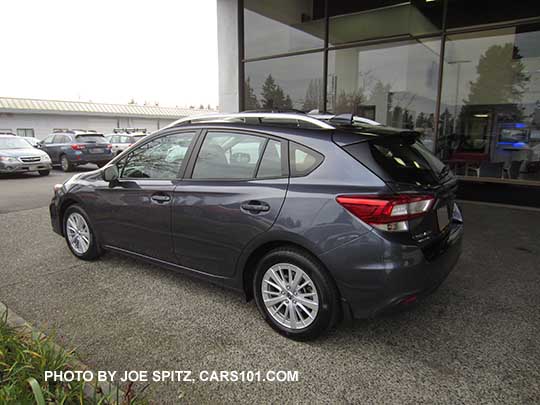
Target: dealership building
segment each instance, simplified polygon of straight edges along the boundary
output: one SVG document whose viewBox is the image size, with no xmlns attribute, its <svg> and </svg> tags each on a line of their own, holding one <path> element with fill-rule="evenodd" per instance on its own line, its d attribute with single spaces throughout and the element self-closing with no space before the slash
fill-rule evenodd
<svg viewBox="0 0 540 405">
<path fill-rule="evenodd" d="M 222 111 L 258 109 L 285 109 L 356 114 L 390 126 L 417 130 L 426 146 L 430 148 L 460 176 L 460 194 L 464 198 L 514 204 L 540 206 L 540 0 L 501 1 L 495 0 L 416 0 L 410 1 L 378 0 L 348 1 L 328 0 L 217 0 L 219 59 L 219 104 Z"/>
<path fill-rule="evenodd" d="M 178 119 L 189 115 L 214 112 L 210 110 L 171 107 L 149 106 L 144 106 L 133 104 L 110 104 L 86 102 L 14 98 L 0 97 L 0 132 L 10 132 L 22 136 L 30 136 L 43 139 L 55 130 L 68 129 L 77 129 L 94 130 L 103 134 L 112 133 L 115 128 L 131 128 L 146 129 L 148 133 L 155 131 L 169 124 Z"/>
</svg>

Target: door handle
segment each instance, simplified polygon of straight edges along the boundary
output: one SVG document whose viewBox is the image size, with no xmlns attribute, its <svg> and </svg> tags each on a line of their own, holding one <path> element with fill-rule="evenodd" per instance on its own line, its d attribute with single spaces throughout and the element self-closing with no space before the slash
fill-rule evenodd
<svg viewBox="0 0 540 405">
<path fill-rule="evenodd" d="M 261 201 L 252 201 L 254 200 L 242 203 L 240 207 L 243 211 L 247 211 L 251 213 L 253 213 L 266 212 L 270 210 L 270 206 L 266 203 Z"/>
<path fill-rule="evenodd" d="M 167 195 L 161 194 L 155 194 L 151 196 L 151 200 L 157 203 L 159 203 L 161 204 L 169 202 L 171 199 L 171 197 Z"/>
</svg>

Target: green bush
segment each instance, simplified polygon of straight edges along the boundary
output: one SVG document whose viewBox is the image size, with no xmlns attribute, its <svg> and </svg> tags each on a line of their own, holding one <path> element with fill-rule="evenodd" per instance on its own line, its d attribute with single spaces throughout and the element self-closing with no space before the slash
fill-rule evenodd
<svg viewBox="0 0 540 405">
<path fill-rule="evenodd" d="M 64 351 L 54 344 L 52 338 L 40 336 L 34 333 L 30 336 L 21 333 L 7 324 L 7 313 L 0 316 L 0 404 L 83 404 L 145 403 L 134 399 L 131 392 L 130 399 L 106 398 L 101 396 L 86 400 L 83 393 L 84 383 L 75 381 L 71 382 L 45 381 L 45 371 L 64 371 L 70 369 L 69 363 L 74 353 Z"/>
</svg>

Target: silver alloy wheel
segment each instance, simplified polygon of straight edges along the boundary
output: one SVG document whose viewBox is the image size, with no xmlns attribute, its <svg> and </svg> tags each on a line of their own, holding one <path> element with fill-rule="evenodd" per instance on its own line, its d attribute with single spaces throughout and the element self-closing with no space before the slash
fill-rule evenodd
<svg viewBox="0 0 540 405">
<path fill-rule="evenodd" d="M 309 326 L 316 318 L 319 307 L 319 302 L 317 290 L 313 282 L 306 272 L 293 264 L 285 263 L 280 263 L 272 266 L 264 274 L 261 285 L 263 301 L 268 311 L 272 318 L 285 327 L 296 330 L 303 329 Z"/>
<path fill-rule="evenodd" d="M 70 245 L 73 250 L 80 255 L 84 254 L 88 251 L 90 244 L 91 239 L 89 226 L 83 216 L 76 212 L 72 212 L 69 216 L 66 222 L 66 228 L 67 238 Z"/>
<path fill-rule="evenodd" d="M 66 156 L 64 154 L 61 159 L 61 166 L 64 171 L 67 171 L 69 167 L 69 162 Z"/>
</svg>

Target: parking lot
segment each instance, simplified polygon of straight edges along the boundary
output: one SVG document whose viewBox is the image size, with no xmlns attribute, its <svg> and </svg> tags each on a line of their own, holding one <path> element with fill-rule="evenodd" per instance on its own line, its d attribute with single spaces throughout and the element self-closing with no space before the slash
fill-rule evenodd
<svg viewBox="0 0 540 405">
<path fill-rule="evenodd" d="M 343 325 L 328 336 L 314 342 L 300 343 L 285 339 L 272 331 L 260 317 L 253 302 L 247 304 L 235 293 L 115 254 L 108 254 L 98 261 L 90 263 L 77 260 L 69 252 L 64 241 L 51 231 L 47 207 L 54 185 L 68 176 L 55 170 L 47 178 L 27 176 L 0 179 L 0 258 L 0 300 L 36 326 L 50 332 L 56 331 L 61 344 L 75 349 L 83 361 L 98 370 L 221 370 L 299 370 L 300 380 L 293 383 L 264 382 L 254 383 L 152 383 L 145 392 L 158 403 L 227 403 L 233 401 L 243 403 L 540 403 L 540 246 L 540 212 L 467 203 L 463 204 L 466 228 L 463 254 L 456 268 L 438 292 L 410 311 Z"/>
</svg>

